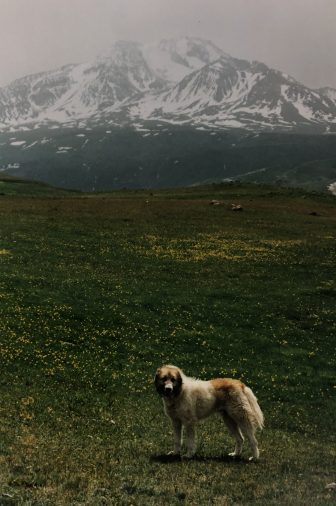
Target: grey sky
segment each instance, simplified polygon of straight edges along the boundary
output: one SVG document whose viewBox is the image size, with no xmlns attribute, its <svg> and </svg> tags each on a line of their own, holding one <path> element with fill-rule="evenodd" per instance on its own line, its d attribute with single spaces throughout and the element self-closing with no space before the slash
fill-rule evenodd
<svg viewBox="0 0 336 506">
<path fill-rule="evenodd" d="M 336 0 L 0 0 L 0 87 L 26 74 L 54 68 L 66 63 L 85 61 L 106 50 L 115 40 L 124 39 L 152 42 L 160 39 L 188 35 L 209 39 L 233 56 L 249 59 L 256 59 L 291 75 L 310 87 L 329 86 L 336 87 Z"/>
</svg>

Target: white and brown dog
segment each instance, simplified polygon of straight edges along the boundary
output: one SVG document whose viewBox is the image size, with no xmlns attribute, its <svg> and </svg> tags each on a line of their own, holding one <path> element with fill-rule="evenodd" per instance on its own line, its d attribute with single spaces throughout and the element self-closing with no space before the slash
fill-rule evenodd
<svg viewBox="0 0 336 506">
<path fill-rule="evenodd" d="M 196 447 L 195 434 L 195 423 L 216 412 L 220 414 L 236 441 L 234 452 L 229 455 L 235 457 L 241 455 L 245 435 L 250 443 L 253 455 L 250 459 L 257 460 L 259 456 L 258 444 L 255 436 L 256 428 L 263 429 L 264 417 L 256 398 L 251 389 L 238 380 L 223 378 L 206 381 L 199 380 L 185 376 L 177 366 L 167 365 L 157 369 L 155 380 L 156 389 L 163 398 L 165 413 L 172 421 L 174 432 L 174 454 L 180 454 L 182 441 L 182 426 L 185 430 L 186 436 L 187 452 L 186 456 L 190 458 L 195 454 Z"/>
</svg>

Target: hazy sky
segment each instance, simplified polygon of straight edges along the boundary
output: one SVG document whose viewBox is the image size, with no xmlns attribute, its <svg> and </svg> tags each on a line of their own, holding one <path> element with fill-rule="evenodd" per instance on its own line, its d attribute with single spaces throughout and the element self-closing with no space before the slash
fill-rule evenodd
<svg viewBox="0 0 336 506">
<path fill-rule="evenodd" d="M 151 42 L 170 37 L 197 36 L 211 40 L 225 51 L 233 56 L 260 61 L 290 74 L 308 86 L 315 87 L 328 85 L 336 88 L 336 0 L 0 0 L 0 87 L 26 74 L 54 68 L 66 63 L 86 61 L 105 51 L 115 40 L 124 39 Z"/>
</svg>

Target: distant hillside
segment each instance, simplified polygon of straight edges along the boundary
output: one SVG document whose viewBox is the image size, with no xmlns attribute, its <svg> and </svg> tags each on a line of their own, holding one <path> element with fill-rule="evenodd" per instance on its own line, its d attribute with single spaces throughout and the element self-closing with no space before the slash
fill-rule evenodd
<svg viewBox="0 0 336 506">
<path fill-rule="evenodd" d="M 144 122 L 141 128 L 79 128 L 40 129 L 0 134 L 0 169 L 3 174 L 43 181 L 58 187 L 71 188 L 85 191 L 108 190 L 122 188 L 149 188 L 186 186 L 208 182 L 218 182 L 236 179 L 304 187 L 325 192 L 329 184 L 336 182 L 336 144 L 334 135 L 289 134 L 281 133 L 253 133 L 241 130 L 221 131 L 210 129 L 196 129 L 185 126 L 172 126 L 159 122 Z"/>
<path fill-rule="evenodd" d="M 73 194 L 73 192 L 53 187 L 41 182 L 35 181 L 26 180 L 14 177 L 1 175 L 0 172 L 0 198 L 3 197 L 60 197 Z"/>
<path fill-rule="evenodd" d="M 246 181 L 271 184 L 275 182 L 279 185 L 285 186 L 300 187 L 309 190 L 317 190 L 324 191 L 328 189 L 332 181 L 335 181 L 336 171 L 336 158 L 328 160 L 315 160 L 298 164 L 290 168 L 280 171 L 275 167 L 271 167 L 254 171 L 244 174 L 238 178 L 242 181 Z"/>
</svg>

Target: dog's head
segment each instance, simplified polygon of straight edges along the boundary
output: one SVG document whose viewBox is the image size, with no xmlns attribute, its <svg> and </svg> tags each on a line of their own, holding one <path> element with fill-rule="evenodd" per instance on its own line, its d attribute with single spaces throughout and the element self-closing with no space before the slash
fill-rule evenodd
<svg viewBox="0 0 336 506">
<path fill-rule="evenodd" d="M 158 394 L 166 398 L 176 398 L 180 394 L 182 387 L 183 380 L 181 370 L 174 366 L 169 365 L 161 367 L 157 371 L 155 377 L 155 384 Z"/>
</svg>

